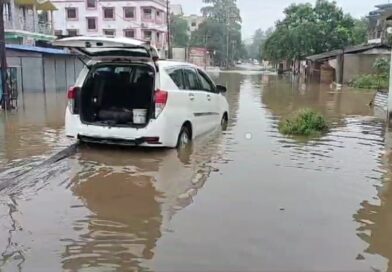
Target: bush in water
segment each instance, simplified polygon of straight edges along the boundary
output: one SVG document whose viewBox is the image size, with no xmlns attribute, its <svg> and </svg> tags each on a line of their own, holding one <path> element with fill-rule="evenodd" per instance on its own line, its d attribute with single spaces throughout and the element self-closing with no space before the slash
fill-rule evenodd
<svg viewBox="0 0 392 272">
<path fill-rule="evenodd" d="M 302 109 L 298 111 L 290 118 L 282 121 L 279 126 L 279 131 L 283 134 L 289 135 L 306 136 L 312 136 L 317 135 L 329 129 L 325 118 L 320 114 L 310 109 Z"/>
</svg>

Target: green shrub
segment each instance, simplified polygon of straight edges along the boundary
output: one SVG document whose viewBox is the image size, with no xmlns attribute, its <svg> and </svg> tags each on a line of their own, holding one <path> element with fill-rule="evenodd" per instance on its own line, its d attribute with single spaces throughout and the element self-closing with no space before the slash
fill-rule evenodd
<svg viewBox="0 0 392 272">
<path fill-rule="evenodd" d="M 383 75 L 378 75 L 366 74 L 368 75 L 363 75 L 358 77 L 354 79 L 351 85 L 352 87 L 366 89 L 375 89 L 379 90 L 383 89 L 387 89 L 389 85 L 388 79 L 389 78 Z"/>
<path fill-rule="evenodd" d="M 317 135 L 329 129 L 325 118 L 320 114 L 310 109 L 302 109 L 298 111 L 290 118 L 282 121 L 279 126 L 279 131 L 283 134 L 289 135 L 306 136 L 312 136 Z"/>
</svg>

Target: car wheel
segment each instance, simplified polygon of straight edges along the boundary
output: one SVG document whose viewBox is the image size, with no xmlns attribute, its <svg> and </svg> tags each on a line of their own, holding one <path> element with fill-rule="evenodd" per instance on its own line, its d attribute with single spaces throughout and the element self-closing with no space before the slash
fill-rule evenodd
<svg viewBox="0 0 392 272">
<path fill-rule="evenodd" d="M 191 134 L 189 130 L 186 126 L 182 127 L 182 128 L 178 137 L 177 148 L 182 149 L 188 146 L 191 142 Z"/>
<path fill-rule="evenodd" d="M 221 128 L 223 131 L 227 130 L 228 124 L 228 119 L 226 114 L 224 114 L 221 120 Z"/>
</svg>

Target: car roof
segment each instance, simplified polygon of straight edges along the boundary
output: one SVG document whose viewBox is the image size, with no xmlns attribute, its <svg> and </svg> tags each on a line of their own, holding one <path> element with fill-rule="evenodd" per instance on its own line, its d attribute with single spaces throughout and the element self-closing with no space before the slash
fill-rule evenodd
<svg viewBox="0 0 392 272">
<path fill-rule="evenodd" d="M 203 69 L 202 68 L 198 66 L 191 63 L 185 62 L 176 61 L 168 60 L 158 60 L 157 63 L 159 67 L 165 69 L 169 68 L 182 67 L 190 67 L 199 69 Z M 89 62 L 88 60 L 88 65 L 94 65 L 102 62 L 106 62 L 106 60 L 90 60 Z"/>
<path fill-rule="evenodd" d="M 175 61 L 169 60 L 160 60 L 156 62 L 159 66 L 160 67 L 165 68 L 169 68 L 181 66 L 193 67 L 194 68 L 201 68 L 193 64 L 186 62 Z"/>
</svg>

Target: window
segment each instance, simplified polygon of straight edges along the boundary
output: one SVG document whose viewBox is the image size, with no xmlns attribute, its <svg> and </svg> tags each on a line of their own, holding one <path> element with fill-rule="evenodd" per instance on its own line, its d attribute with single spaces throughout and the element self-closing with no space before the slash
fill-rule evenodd
<svg viewBox="0 0 392 272">
<path fill-rule="evenodd" d="M 215 92 L 215 87 L 211 80 L 209 78 L 205 73 L 200 70 L 198 70 L 199 75 L 199 79 L 201 84 L 202 91 L 203 90 L 210 92 Z"/>
<path fill-rule="evenodd" d="M 159 32 L 156 33 L 156 38 L 157 42 L 159 42 L 161 38 L 161 36 Z"/>
<path fill-rule="evenodd" d="M 103 7 L 103 13 L 104 19 L 114 19 L 114 7 Z"/>
<path fill-rule="evenodd" d="M 77 18 L 77 9 L 75 8 L 66 8 L 66 13 L 67 19 L 72 20 L 76 20 Z"/>
<path fill-rule="evenodd" d="M 124 36 L 128 38 L 134 38 L 135 36 L 135 31 L 132 29 L 125 29 L 124 32 Z"/>
<path fill-rule="evenodd" d="M 96 7 L 96 3 L 97 5 L 96 0 L 87 0 L 87 8 L 90 9 L 95 9 Z"/>
<path fill-rule="evenodd" d="M 127 19 L 135 19 L 135 8 L 133 7 L 125 7 L 123 8 L 124 12 L 124 18 Z"/>
<path fill-rule="evenodd" d="M 152 31 L 148 30 L 146 30 L 143 32 L 144 38 L 146 41 L 151 41 L 152 37 Z"/>
<path fill-rule="evenodd" d="M 176 85 L 180 90 L 184 90 L 185 89 L 185 85 L 184 83 L 182 69 L 172 69 L 174 70 L 169 70 L 168 73 L 170 77 Z"/>
<path fill-rule="evenodd" d="M 156 15 L 157 17 L 161 17 L 161 12 L 160 11 L 156 11 Z"/>
<path fill-rule="evenodd" d="M 114 37 L 115 35 L 115 30 L 113 29 L 104 29 L 103 32 L 105 36 L 107 36 Z"/>
<path fill-rule="evenodd" d="M 192 69 L 184 69 L 183 74 L 184 72 L 184 82 L 187 90 L 198 90 L 200 89 L 199 86 L 198 76 L 196 72 Z"/>
<path fill-rule="evenodd" d="M 144 8 L 143 11 L 143 18 L 146 19 L 152 19 L 152 9 L 150 8 Z"/>
<path fill-rule="evenodd" d="M 67 30 L 68 36 L 72 36 L 70 37 L 74 36 L 77 36 L 78 34 L 78 30 L 76 29 L 69 29 Z"/>
<path fill-rule="evenodd" d="M 196 22 L 192 22 L 191 25 L 192 27 L 196 27 Z"/>
<path fill-rule="evenodd" d="M 92 30 L 97 30 L 97 24 L 96 22 L 97 18 L 95 17 L 89 17 L 85 18 L 87 19 L 87 29 L 91 31 Z"/>
<path fill-rule="evenodd" d="M 63 31 L 61 30 L 55 30 L 54 32 L 55 36 L 59 36 L 58 37 L 63 35 Z"/>
</svg>

